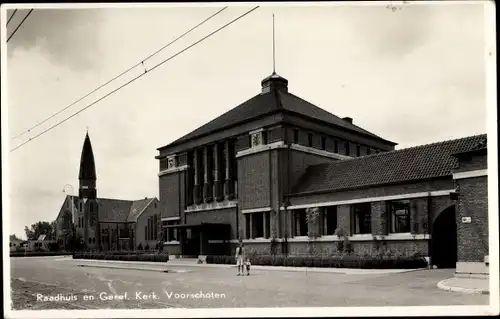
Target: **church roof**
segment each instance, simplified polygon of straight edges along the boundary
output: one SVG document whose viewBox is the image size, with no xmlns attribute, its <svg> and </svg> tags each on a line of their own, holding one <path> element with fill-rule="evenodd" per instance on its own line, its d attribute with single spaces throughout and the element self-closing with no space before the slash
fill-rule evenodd
<svg viewBox="0 0 500 319">
<path fill-rule="evenodd" d="M 458 159 L 452 155 L 474 149 L 486 138 L 486 134 L 485 134 L 408 148 L 338 161 L 310 166 L 306 170 L 292 189 L 292 195 L 306 194 L 308 193 L 336 191 L 395 183 L 451 176 L 453 170 L 458 164 Z"/>
<path fill-rule="evenodd" d="M 274 74 L 262 81 L 263 92 L 255 96 L 209 122 L 188 134 L 161 148 L 168 147 L 181 144 L 190 140 L 200 137 L 250 121 L 260 117 L 278 112 L 284 112 L 296 114 L 303 116 L 335 126 L 387 142 L 395 145 L 395 143 L 385 140 L 380 137 L 333 114 L 328 112 L 297 96 L 289 92 L 287 88 L 288 81 L 280 76 Z M 274 85 L 275 89 L 265 90 L 265 86 L 273 86 Z"/>
<path fill-rule="evenodd" d="M 139 200 L 128 200 L 104 198 L 98 198 L 96 199 L 98 206 L 99 222 L 136 222 L 139 216 L 150 204 L 156 200 L 156 198 L 147 198 Z M 67 203 L 69 197 L 76 201 L 77 201 L 79 197 L 68 195 L 65 200 L 57 218 L 57 219 L 62 218 L 62 212 L 71 211 L 71 208 L 67 208 Z M 79 211 L 77 203 L 73 208 L 75 213 Z"/>
<path fill-rule="evenodd" d="M 96 171 L 93 151 L 89 135 L 87 133 L 85 138 L 84 143 L 82 150 L 80 165 L 79 178 L 80 180 L 84 179 L 91 180 L 96 180 Z"/>
</svg>

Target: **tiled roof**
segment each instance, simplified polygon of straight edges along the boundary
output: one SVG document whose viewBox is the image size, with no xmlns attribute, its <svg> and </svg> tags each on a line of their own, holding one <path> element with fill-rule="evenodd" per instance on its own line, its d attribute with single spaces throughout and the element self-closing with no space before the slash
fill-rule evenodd
<svg viewBox="0 0 500 319">
<path fill-rule="evenodd" d="M 129 215 L 128 216 L 127 221 L 132 222 L 138 221 L 137 220 L 137 218 L 141 212 L 149 206 L 155 199 L 153 198 L 146 198 L 146 199 L 134 201 L 132 204 Z"/>
<path fill-rule="evenodd" d="M 330 163 L 309 166 L 292 189 L 292 194 L 296 194 L 323 191 L 333 191 L 402 182 L 449 176 L 458 163 L 457 158 L 453 154 L 467 151 L 476 147 L 485 138 L 486 134 L 474 136 L 414 147 L 344 160 L 334 161 Z"/>
<path fill-rule="evenodd" d="M 286 90 L 271 90 L 271 91 L 257 95 L 248 100 L 188 134 L 165 146 L 160 148 L 177 145 L 192 139 L 206 135 L 256 118 L 260 116 L 267 115 L 279 111 L 290 112 L 318 120 L 363 134 L 382 140 L 382 138 L 340 118 L 290 93 Z"/>
<path fill-rule="evenodd" d="M 132 201 L 126 200 L 115 199 L 97 198 L 99 218 L 99 222 L 126 222 L 132 205 Z"/>
</svg>

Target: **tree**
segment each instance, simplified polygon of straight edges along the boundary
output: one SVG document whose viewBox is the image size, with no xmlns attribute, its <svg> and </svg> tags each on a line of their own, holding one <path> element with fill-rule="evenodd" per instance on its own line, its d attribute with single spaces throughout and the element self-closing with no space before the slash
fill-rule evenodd
<svg viewBox="0 0 500 319">
<path fill-rule="evenodd" d="M 47 239 L 54 238 L 54 234 L 55 230 L 53 226 L 54 221 L 52 223 L 45 221 L 40 221 L 32 225 L 29 229 L 26 225 L 24 230 L 28 240 L 37 240 L 40 235 L 47 235 Z"/>
</svg>

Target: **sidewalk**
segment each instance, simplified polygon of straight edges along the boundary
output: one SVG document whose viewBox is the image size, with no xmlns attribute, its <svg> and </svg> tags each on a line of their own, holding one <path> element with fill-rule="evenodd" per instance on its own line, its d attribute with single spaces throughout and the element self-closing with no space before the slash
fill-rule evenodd
<svg viewBox="0 0 500 319">
<path fill-rule="evenodd" d="M 489 295 L 489 279 L 467 278 L 455 277 L 440 281 L 437 285 L 440 289 L 456 292 L 468 293 L 483 294 Z"/>
<path fill-rule="evenodd" d="M 164 271 L 170 267 L 193 267 L 216 268 L 224 268 L 228 269 L 237 267 L 236 265 L 218 264 L 198 264 L 196 260 L 176 259 L 172 260 L 167 263 L 155 262 L 127 261 L 105 260 L 71 259 L 66 260 L 70 261 L 82 266 L 92 267 L 93 266 L 98 267 L 141 270 Z M 385 274 L 394 274 L 427 269 L 361 269 L 339 268 L 322 268 L 304 267 L 264 266 L 252 265 L 252 270 L 288 271 L 293 272 L 304 272 L 329 273 L 366 275 Z M 175 270 L 171 272 L 176 272 Z"/>
</svg>

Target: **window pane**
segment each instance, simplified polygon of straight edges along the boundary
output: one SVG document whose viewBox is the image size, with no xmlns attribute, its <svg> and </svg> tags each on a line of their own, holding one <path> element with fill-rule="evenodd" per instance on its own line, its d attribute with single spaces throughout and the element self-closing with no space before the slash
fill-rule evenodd
<svg viewBox="0 0 500 319">
<path fill-rule="evenodd" d="M 326 217 L 326 228 L 325 235 L 334 235 L 335 230 L 337 226 L 337 206 L 332 206 L 330 207 L 326 207 L 324 211 L 325 211 Z"/>
<path fill-rule="evenodd" d="M 391 221 L 390 219 L 391 225 L 391 232 L 395 233 L 399 233 L 410 232 L 410 205 L 409 201 L 394 201 L 390 203 Z"/>
<path fill-rule="evenodd" d="M 353 234 L 371 234 L 371 203 L 363 203 L 359 204 L 352 205 L 352 210 Z"/>
</svg>

